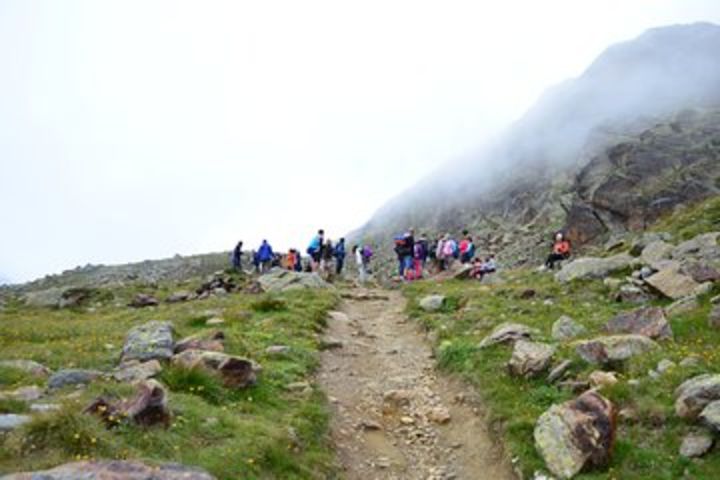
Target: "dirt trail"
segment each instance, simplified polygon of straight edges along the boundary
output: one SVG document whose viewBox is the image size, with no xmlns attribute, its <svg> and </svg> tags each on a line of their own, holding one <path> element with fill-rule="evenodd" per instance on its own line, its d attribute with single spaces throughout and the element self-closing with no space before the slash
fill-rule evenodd
<svg viewBox="0 0 720 480">
<path fill-rule="evenodd" d="M 512 469 L 486 428 L 472 391 L 458 382 L 437 375 L 429 346 L 414 324 L 408 321 L 404 314 L 405 301 L 399 293 L 383 291 L 355 291 L 343 303 L 340 312 L 333 313 L 326 336 L 327 350 L 323 353 L 319 381 L 329 396 L 333 410 L 331 432 L 346 479 L 355 479 L 481 479 L 504 480 L 515 479 Z"/>
</svg>

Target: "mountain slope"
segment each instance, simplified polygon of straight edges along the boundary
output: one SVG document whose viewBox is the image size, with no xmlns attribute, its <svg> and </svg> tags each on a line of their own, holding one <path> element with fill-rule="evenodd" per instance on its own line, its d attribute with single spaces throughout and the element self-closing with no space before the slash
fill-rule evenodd
<svg viewBox="0 0 720 480">
<path fill-rule="evenodd" d="M 616 158 L 611 167 L 622 170 L 624 163 L 616 161 L 626 141 L 637 146 L 632 152 L 643 155 L 643 169 L 634 185 L 653 170 L 653 156 L 662 157 L 660 153 L 670 141 L 676 151 L 693 150 L 692 158 L 699 161 L 706 144 L 712 145 L 702 165 L 712 167 L 717 116 L 704 112 L 720 105 L 720 26 L 700 23 L 652 29 L 634 40 L 610 47 L 594 61 L 580 77 L 549 89 L 529 111 L 499 139 L 472 158 L 458 162 L 449 162 L 419 184 L 382 207 L 353 237 L 384 243 L 388 236 L 412 225 L 431 234 L 468 228 L 474 231 L 481 247 L 506 252 L 506 261 L 521 262 L 528 259 L 527 246 L 545 241 L 549 229 L 564 227 L 568 212 L 575 206 L 575 219 L 587 214 L 595 217 L 591 206 L 602 205 L 589 198 L 588 179 L 604 164 L 597 158 Z M 605 220 L 591 232 L 579 228 L 571 229 L 579 242 L 589 240 L 616 229 L 643 227 L 638 223 L 605 215 Z M 718 187 L 708 180 L 699 191 L 669 197 L 675 199 L 662 204 L 670 209 L 676 203 L 716 193 Z M 702 111 L 686 114 L 689 130 L 667 136 L 653 130 L 658 123 L 672 130 L 685 110 L 698 108 Z M 505 247 L 515 245 L 519 236 L 524 239 L 517 252 L 507 255 Z M 683 169 L 688 162 L 666 164 L 664 168 Z M 656 140 L 645 149 L 639 148 L 648 136 Z M 616 147 L 614 157 L 606 153 Z"/>
</svg>

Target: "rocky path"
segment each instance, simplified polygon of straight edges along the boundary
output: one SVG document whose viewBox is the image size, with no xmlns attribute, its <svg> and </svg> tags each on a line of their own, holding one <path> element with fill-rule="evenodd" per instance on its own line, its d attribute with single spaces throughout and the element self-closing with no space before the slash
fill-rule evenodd
<svg viewBox="0 0 720 480">
<path fill-rule="evenodd" d="M 408 321 L 404 314 L 405 301 L 399 293 L 382 291 L 355 291 L 345 299 L 339 312 L 334 312 L 329 324 L 319 381 L 330 398 L 333 411 L 331 432 L 346 479 L 491 479 L 495 480 L 514 479 L 511 467 L 487 431 L 472 392 L 458 382 L 439 376 L 434 369 L 430 348 L 414 324 Z"/>
</svg>

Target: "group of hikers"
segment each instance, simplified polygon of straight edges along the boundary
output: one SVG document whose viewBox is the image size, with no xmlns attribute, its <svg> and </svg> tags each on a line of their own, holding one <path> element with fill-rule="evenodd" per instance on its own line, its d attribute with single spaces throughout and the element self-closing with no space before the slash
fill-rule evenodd
<svg viewBox="0 0 720 480">
<path fill-rule="evenodd" d="M 284 255 L 273 251 L 272 246 L 264 239 L 258 249 L 251 252 L 252 263 L 255 273 L 265 273 L 275 266 L 299 272 L 316 272 L 325 274 L 332 272 L 338 276 L 342 275 L 347 254 L 345 240 L 341 237 L 335 245 L 330 239 L 326 239 L 324 230 L 320 229 L 310 242 L 306 252 L 307 256 L 305 259 L 299 249 L 292 248 Z M 369 266 L 373 251 L 369 245 L 354 245 L 351 251 L 357 265 L 361 282 L 365 281 L 370 272 Z M 239 271 L 243 269 L 243 242 L 239 241 L 233 250 L 231 256 L 231 261 L 233 268 Z"/>
<path fill-rule="evenodd" d="M 463 230 L 460 242 L 446 233 L 429 242 L 425 234 L 416 238 L 413 228 L 403 234 L 394 237 L 394 251 L 397 256 L 399 278 L 405 281 L 421 280 L 427 273 L 438 273 L 452 269 L 457 261 L 465 267 L 470 278 L 481 280 L 486 276 L 497 271 L 498 266 L 493 253 L 484 257 L 476 256 L 476 247 L 468 230 Z M 341 237 L 335 244 L 325 236 L 324 230 L 320 229 L 312 238 L 306 250 L 306 260 L 298 249 L 292 248 L 284 255 L 274 252 L 267 240 L 263 240 L 258 249 L 251 252 L 252 263 L 256 273 L 265 273 L 275 266 L 299 272 L 315 272 L 326 274 L 333 272 L 338 276 L 342 275 L 347 255 L 345 239 Z M 557 263 L 570 258 L 571 244 L 562 232 L 557 232 L 554 237 L 552 250 L 545 263 L 545 268 L 552 270 Z M 350 251 L 356 263 L 360 282 L 364 284 L 370 273 L 370 262 L 373 256 L 372 248 L 368 245 L 355 244 Z M 242 270 L 243 242 L 239 241 L 231 255 L 232 266 L 237 270 Z"/>
<path fill-rule="evenodd" d="M 396 255 L 398 260 L 398 274 L 400 278 L 407 280 L 416 280 L 422 278 L 429 268 L 435 273 L 451 269 L 455 262 L 459 262 L 464 265 L 470 265 L 469 272 L 469 277 L 481 280 L 483 276 L 497 271 L 497 265 L 494 255 L 490 254 L 484 258 L 476 257 L 476 248 L 471 236 L 467 230 L 463 230 L 460 242 L 452 238 L 449 234 L 445 234 L 430 242 L 425 234 L 416 239 L 414 230 L 410 229 L 405 234 L 394 237 Z"/>
</svg>

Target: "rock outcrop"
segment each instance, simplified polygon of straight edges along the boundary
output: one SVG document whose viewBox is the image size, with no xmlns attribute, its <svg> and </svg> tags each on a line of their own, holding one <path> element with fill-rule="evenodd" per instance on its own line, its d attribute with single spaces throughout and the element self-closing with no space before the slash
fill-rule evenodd
<svg viewBox="0 0 720 480">
<path fill-rule="evenodd" d="M 581 358 L 590 363 L 601 364 L 605 364 L 624 361 L 630 358 L 647 352 L 658 347 L 657 343 L 644 335 L 626 334 L 600 337 L 590 340 L 576 343 L 576 351 Z"/>
<path fill-rule="evenodd" d="M 38 472 L 17 473 L 1 477 L 6 480 L 115 480 L 216 480 L 213 476 L 202 469 L 175 464 L 168 464 L 156 466 L 150 466 L 139 462 L 111 460 L 103 461 L 90 461 L 71 463 L 59 466 L 52 469 Z"/>
<path fill-rule="evenodd" d="M 329 289 L 334 287 L 323 279 L 316 273 L 294 272 L 278 268 L 274 268 L 268 273 L 259 277 L 258 281 L 265 292 L 275 292 L 299 289 Z"/>
<path fill-rule="evenodd" d="M 653 339 L 664 339 L 672 337 L 673 333 L 662 308 L 654 307 L 647 307 L 629 311 L 623 312 L 617 315 L 608 322 L 605 327 L 606 331 L 612 334 L 634 334 L 643 335 Z"/>
<path fill-rule="evenodd" d="M 675 412 L 680 418 L 695 419 L 709 403 L 720 400 L 720 374 L 703 374 L 692 378 L 682 383 L 675 391 L 676 400 L 675 405 Z"/>
<path fill-rule="evenodd" d="M 150 360 L 168 360 L 172 357 L 174 348 L 173 333 L 173 326 L 170 322 L 151 321 L 145 324 L 137 326 L 131 329 L 128 334 L 122 352 L 121 362 L 126 362 L 132 360 L 137 360 L 142 362 Z"/>
<path fill-rule="evenodd" d="M 606 258 L 584 257 L 576 259 L 564 265 L 560 271 L 554 277 L 561 282 L 568 282 L 573 280 L 602 279 L 615 272 L 629 268 L 633 261 L 633 257 L 625 253 Z"/>
</svg>

